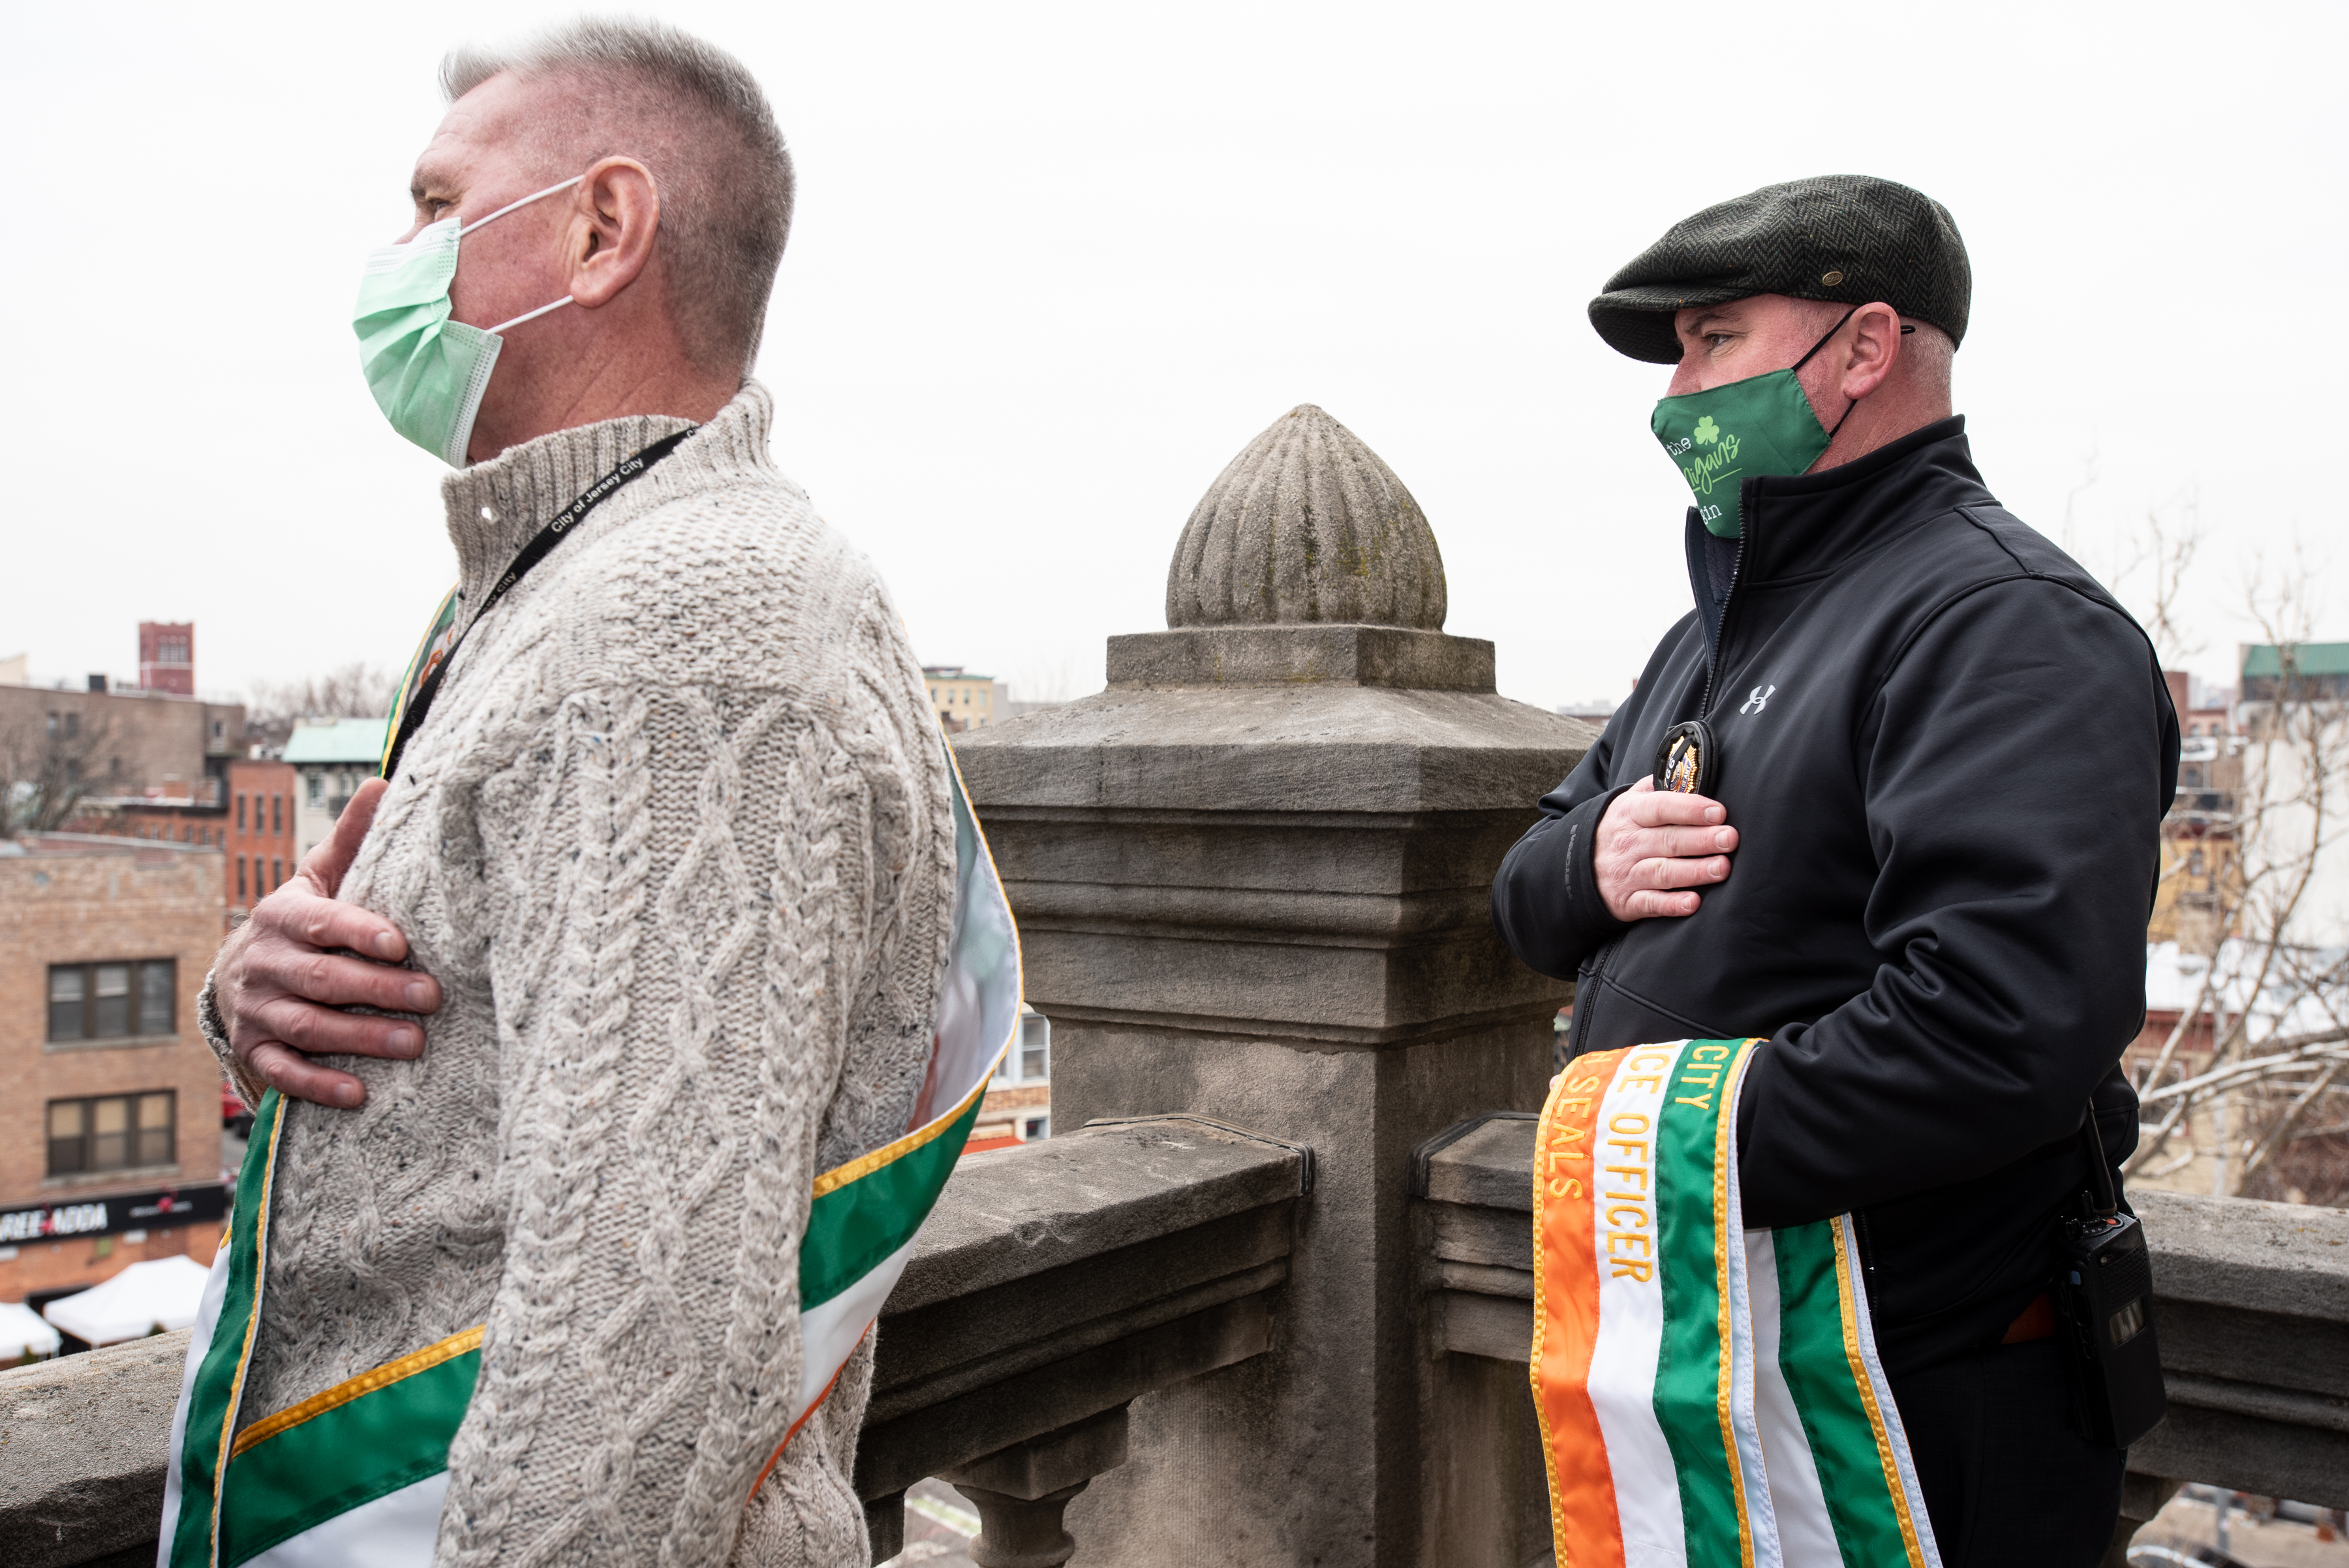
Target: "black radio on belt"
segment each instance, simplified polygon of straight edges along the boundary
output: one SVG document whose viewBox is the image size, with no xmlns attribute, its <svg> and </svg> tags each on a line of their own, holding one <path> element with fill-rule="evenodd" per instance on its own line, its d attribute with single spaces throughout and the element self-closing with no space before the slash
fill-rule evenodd
<svg viewBox="0 0 2349 1568">
<path fill-rule="evenodd" d="M 2151 1269 L 2142 1228 L 2134 1217 L 2118 1211 L 2110 1170 L 2091 1113 L 2083 1129 L 2092 1179 L 2081 1197 L 2082 1216 L 2065 1219 L 2054 1295 L 2081 1431 L 2090 1442 L 2123 1449 L 2143 1437 L 2166 1413 L 2166 1395 L 2150 1309 Z"/>
</svg>

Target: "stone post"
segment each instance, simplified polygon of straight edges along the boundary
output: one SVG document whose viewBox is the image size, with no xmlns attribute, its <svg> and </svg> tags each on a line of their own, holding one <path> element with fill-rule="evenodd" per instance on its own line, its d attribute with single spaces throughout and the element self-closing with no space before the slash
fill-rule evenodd
<svg viewBox="0 0 2349 1568">
<path fill-rule="evenodd" d="M 1537 1108 L 1549 1070 L 1553 1014 L 1570 992 L 1515 962 L 1490 925 L 1487 888 L 1503 853 L 1591 740 L 1588 727 L 1496 696 L 1491 643 L 1444 635 L 1444 572 L 1426 518 L 1393 472 L 1346 429 L 1309 404 L 1277 421 L 1223 472 L 1184 528 L 1167 583 L 1168 630 L 1111 639 L 1106 692 L 957 739 L 961 765 L 1021 924 L 1029 1000 L 1054 1022 L 1053 1115 L 1069 1130 L 1094 1118 L 1186 1111 L 1313 1147 L 1316 1162 L 1272 1353 L 1133 1403 L 1130 1464 L 1102 1477 L 1068 1509 L 1081 1561 L 1187 1568 L 1451 1563 L 1445 1507 L 1464 1471 L 1518 1468 L 1523 1377 L 1481 1363 L 1485 1390 L 1446 1383 L 1420 1320 L 1408 1192 L 1414 1147 L 1459 1118 L 1496 1107 Z"/>
</svg>

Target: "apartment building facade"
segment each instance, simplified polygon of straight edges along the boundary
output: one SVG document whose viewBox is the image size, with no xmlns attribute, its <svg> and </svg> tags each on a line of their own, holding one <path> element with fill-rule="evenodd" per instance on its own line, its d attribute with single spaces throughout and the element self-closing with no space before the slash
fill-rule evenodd
<svg viewBox="0 0 2349 1568">
<path fill-rule="evenodd" d="M 227 796 L 222 809 L 226 836 L 223 867 L 224 891 L 231 924 L 240 920 L 252 906 L 281 885 L 297 867 L 298 774 L 292 765 L 280 761 L 250 760 L 231 763 L 227 770 Z"/>
<path fill-rule="evenodd" d="M 941 725 L 950 733 L 988 727 L 1009 716 L 1008 686 L 990 676 L 970 672 L 959 666 L 925 666 L 923 671 L 926 689 Z"/>
<path fill-rule="evenodd" d="M 217 804 L 227 761 L 247 754 L 244 707 L 168 693 L 112 689 L 95 676 L 87 691 L 0 684 L 0 740 L 24 757 L 53 753 L 59 772 L 98 799 Z"/>
<path fill-rule="evenodd" d="M 40 835 L 0 846 L 0 1300 L 33 1304 L 100 1282 L 131 1262 L 181 1253 L 209 1265 L 224 1216 L 220 1070 L 195 1023 L 196 999 L 223 925 L 222 848 L 78 835 Z"/>
</svg>

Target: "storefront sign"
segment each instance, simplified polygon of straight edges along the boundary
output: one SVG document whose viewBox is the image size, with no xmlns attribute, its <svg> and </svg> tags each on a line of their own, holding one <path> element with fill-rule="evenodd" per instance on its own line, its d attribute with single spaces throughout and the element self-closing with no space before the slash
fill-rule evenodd
<svg viewBox="0 0 2349 1568">
<path fill-rule="evenodd" d="M 131 1193 L 98 1196 L 75 1201 L 0 1210 L 0 1247 L 81 1236 L 110 1235 L 134 1230 L 155 1229 L 222 1220 L 226 1211 L 226 1187 L 220 1182 L 211 1182 Z"/>
</svg>

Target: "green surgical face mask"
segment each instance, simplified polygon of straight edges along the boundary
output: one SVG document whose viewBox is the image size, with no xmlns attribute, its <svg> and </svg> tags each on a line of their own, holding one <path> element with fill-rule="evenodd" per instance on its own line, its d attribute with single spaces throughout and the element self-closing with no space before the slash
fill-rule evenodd
<svg viewBox="0 0 2349 1568">
<path fill-rule="evenodd" d="M 1693 393 L 1659 400 L 1651 427 L 1692 488 L 1701 522 L 1713 535 L 1730 539 L 1742 535 L 1740 485 L 1744 477 L 1803 474 L 1828 449 L 1834 434 L 1821 425 L 1795 374 L 1857 311 L 1849 312 L 1793 367 Z M 1837 428 L 1850 415 L 1848 407 Z"/>
<path fill-rule="evenodd" d="M 502 332 L 573 302 L 569 296 L 486 330 L 450 320 L 450 289 L 456 271 L 460 237 L 508 213 L 580 182 L 575 177 L 509 204 L 470 225 L 455 216 L 427 226 L 409 241 L 372 249 L 365 265 L 352 324 L 360 341 L 362 368 L 378 404 L 397 432 L 458 468 L 464 467 L 471 427 L 501 348 Z"/>
</svg>

